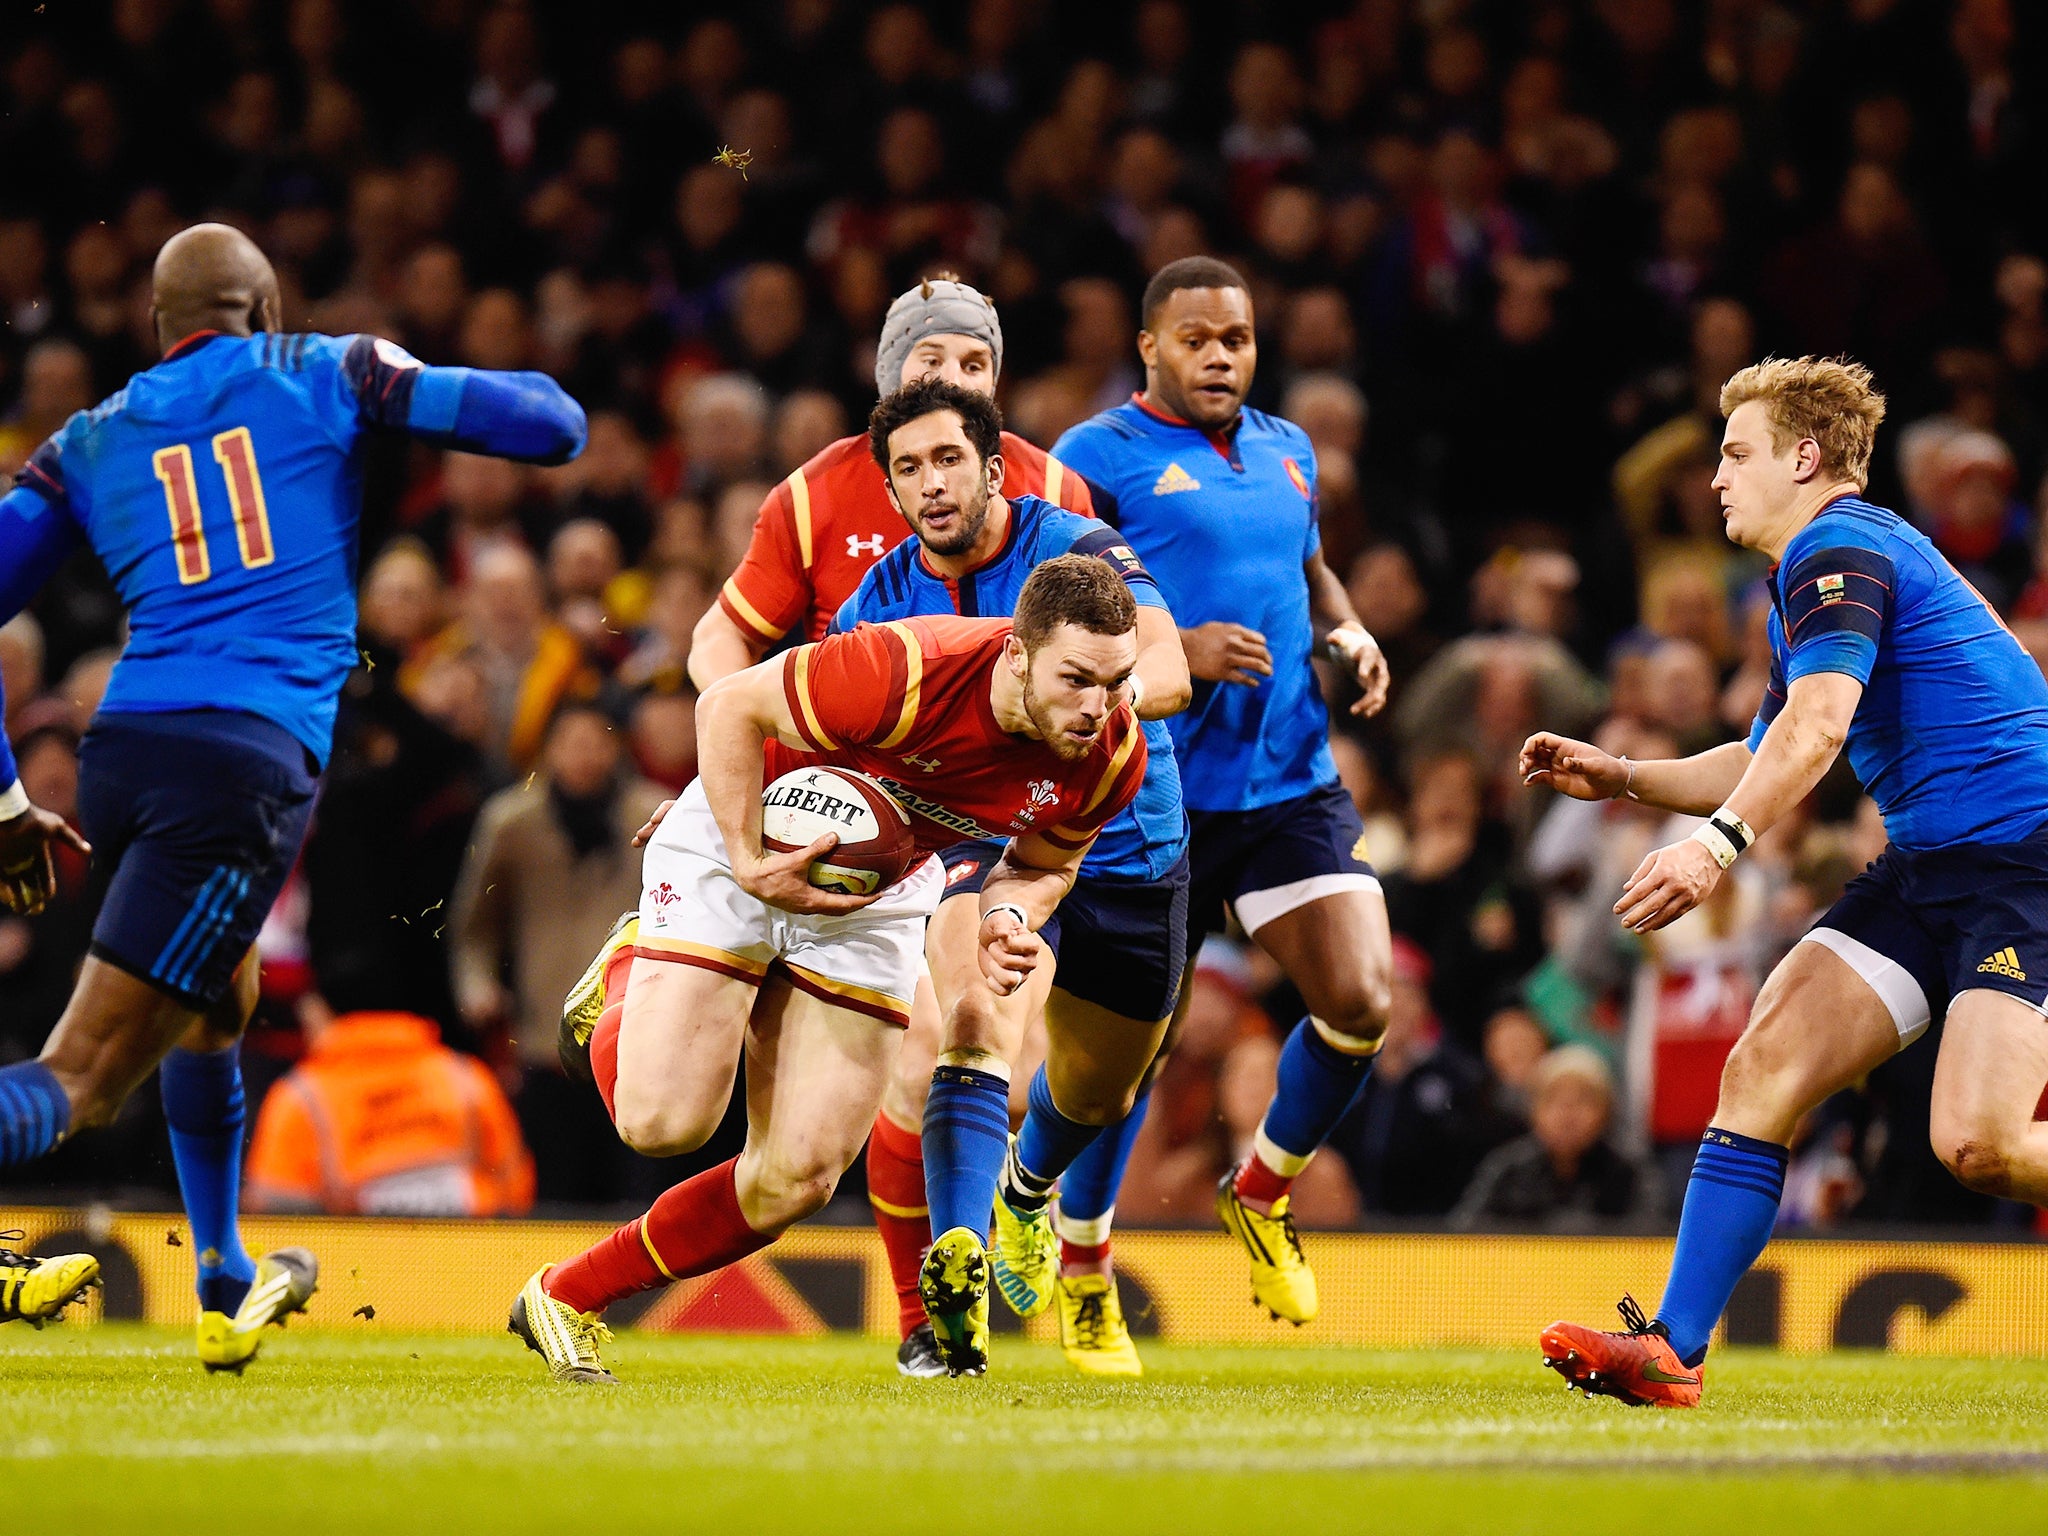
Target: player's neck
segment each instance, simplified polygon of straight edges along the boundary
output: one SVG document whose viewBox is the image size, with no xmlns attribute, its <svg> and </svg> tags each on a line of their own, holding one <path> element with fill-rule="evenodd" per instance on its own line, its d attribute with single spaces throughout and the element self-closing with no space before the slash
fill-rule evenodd
<svg viewBox="0 0 2048 1536">
<path fill-rule="evenodd" d="M 1812 487 L 1801 496 L 1777 533 L 1765 541 L 1760 547 L 1773 563 L 1781 561 L 1794 538 L 1830 504 L 1847 496 L 1860 496 L 1863 488 L 1845 480 Z"/>
<path fill-rule="evenodd" d="M 1158 389 L 1155 382 L 1149 382 L 1137 397 L 1139 404 L 1151 414 L 1176 424 L 1193 428 L 1213 439 L 1227 439 L 1233 434 L 1241 417 L 1241 407 L 1231 415 L 1230 420 L 1217 427 L 1211 427 L 1195 422 L 1184 406 L 1168 400 Z"/>
<path fill-rule="evenodd" d="M 950 580 L 956 580 L 986 565 L 1003 546 L 1008 537 L 1011 521 L 1011 512 L 1008 500 L 999 494 L 991 494 L 983 527 L 973 546 L 957 555 L 941 555 L 925 546 L 924 558 L 933 571 Z"/>
<path fill-rule="evenodd" d="M 1008 734 L 1039 739 L 1023 701 L 1023 681 L 1013 674 L 1004 660 L 999 659 L 993 671 L 990 692 L 991 710 L 998 727 Z"/>
</svg>

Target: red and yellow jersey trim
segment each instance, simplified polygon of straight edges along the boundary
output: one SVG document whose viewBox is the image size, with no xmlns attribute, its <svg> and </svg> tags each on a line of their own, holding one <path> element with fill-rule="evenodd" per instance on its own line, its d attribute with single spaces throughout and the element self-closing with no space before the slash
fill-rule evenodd
<svg viewBox="0 0 2048 1536">
<path fill-rule="evenodd" d="M 816 642 L 798 648 L 791 653 L 785 672 L 785 692 L 797 730 L 813 749 L 823 751 L 837 750 L 838 744 L 824 728 L 812 692 L 811 671 L 817 648 Z"/>
<path fill-rule="evenodd" d="M 716 947 L 676 938 L 648 934 L 643 930 L 632 951 L 637 958 L 688 964 L 758 983 L 765 975 L 770 963 Z"/>
<path fill-rule="evenodd" d="M 791 494 L 792 514 L 802 568 L 808 573 L 813 567 L 814 561 L 812 511 L 809 485 L 804 470 L 801 466 L 791 472 L 786 481 Z"/>
<path fill-rule="evenodd" d="M 903 622 L 890 622 L 881 627 L 895 635 L 902 645 L 903 655 L 900 663 L 892 656 L 892 685 L 900 680 L 900 698 L 894 728 L 876 745 L 882 749 L 892 749 L 902 744 L 915 725 L 919 709 L 923 667 L 922 649 L 913 633 Z M 899 688 L 892 686 L 890 703 L 898 704 Z M 886 705 L 881 718 L 890 718 Z"/>
<path fill-rule="evenodd" d="M 720 595 L 727 612 L 738 621 L 764 639 L 770 641 L 779 640 L 787 631 L 787 626 L 778 628 L 763 616 L 742 591 L 736 575 L 724 584 Z"/>
</svg>

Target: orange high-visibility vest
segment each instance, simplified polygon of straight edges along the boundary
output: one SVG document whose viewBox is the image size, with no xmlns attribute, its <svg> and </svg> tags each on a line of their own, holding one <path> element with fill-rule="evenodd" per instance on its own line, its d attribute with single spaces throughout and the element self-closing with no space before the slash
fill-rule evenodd
<svg viewBox="0 0 2048 1536">
<path fill-rule="evenodd" d="M 404 1013 L 359 1013 L 342 1016 L 322 1032 L 301 1064 L 273 1087 L 259 1112 L 245 1180 L 251 1209 L 318 1210 L 340 1214 L 483 1216 L 524 1212 L 534 1201 L 534 1168 L 509 1102 L 485 1066 L 444 1046 L 432 1021 Z"/>
</svg>

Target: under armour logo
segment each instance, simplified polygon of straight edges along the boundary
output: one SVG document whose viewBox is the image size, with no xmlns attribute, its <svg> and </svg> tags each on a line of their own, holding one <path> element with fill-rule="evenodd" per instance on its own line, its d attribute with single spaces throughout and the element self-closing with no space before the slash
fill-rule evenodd
<svg viewBox="0 0 2048 1536">
<path fill-rule="evenodd" d="M 883 553 L 884 539 L 880 533 L 868 536 L 847 535 L 847 554 L 849 558 L 870 557 L 878 557 Z"/>
<path fill-rule="evenodd" d="M 902 759 L 905 764 L 916 767 L 927 773 L 936 772 L 942 765 L 938 759 L 922 759 L 913 754 Z"/>
</svg>

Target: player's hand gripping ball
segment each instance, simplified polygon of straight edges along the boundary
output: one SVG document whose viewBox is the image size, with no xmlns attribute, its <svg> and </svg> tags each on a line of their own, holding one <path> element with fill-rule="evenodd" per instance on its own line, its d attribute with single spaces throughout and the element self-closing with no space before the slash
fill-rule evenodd
<svg viewBox="0 0 2048 1536">
<path fill-rule="evenodd" d="M 857 771 L 823 765 L 799 769 L 779 777 L 763 793 L 763 846 L 772 853 L 800 852 L 828 834 L 837 836 L 838 843 L 808 866 L 808 883 L 818 889 L 858 896 L 869 896 L 900 880 L 920 860 L 907 813 L 880 782 Z"/>
</svg>

